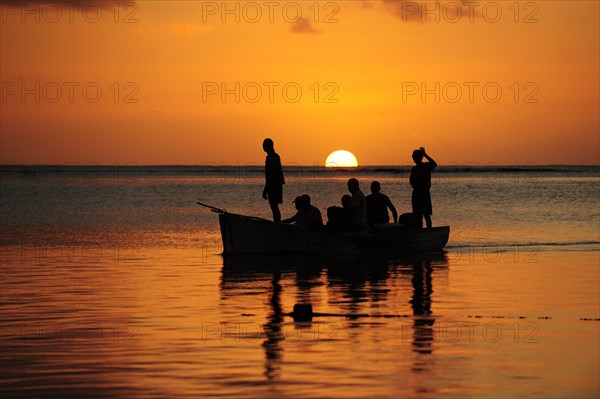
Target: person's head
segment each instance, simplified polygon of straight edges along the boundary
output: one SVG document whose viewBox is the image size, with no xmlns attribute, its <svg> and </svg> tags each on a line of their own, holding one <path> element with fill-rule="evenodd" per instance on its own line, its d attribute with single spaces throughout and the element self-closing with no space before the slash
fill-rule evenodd
<svg viewBox="0 0 600 399">
<path fill-rule="evenodd" d="M 263 150 L 267 153 L 269 154 L 274 152 L 274 144 L 272 139 L 268 138 L 265 138 L 263 142 Z"/>
<path fill-rule="evenodd" d="M 377 181 L 373 181 L 371 184 L 371 192 L 375 194 L 380 192 L 381 187 L 379 182 Z"/>
<path fill-rule="evenodd" d="M 341 201 L 343 207 L 346 208 L 349 206 L 352 197 L 346 194 L 342 196 Z"/>
<path fill-rule="evenodd" d="M 418 164 L 422 163 L 423 156 L 423 152 L 421 150 L 417 149 L 413 151 L 412 156 L 413 159 L 416 164 Z"/>
<path fill-rule="evenodd" d="M 302 200 L 303 202 L 302 196 L 297 196 L 293 202 L 295 204 L 295 208 L 298 210 L 302 209 Z"/>
<path fill-rule="evenodd" d="M 303 203 L 304 207 L 307 208 L 311 205 L 311 197 L 307 194 L 305 194 L 301 196 Z"/>
<path fill-rule="evenodd" d="M 305 194 L 304 195 L 298 196 L 294 201 L 296 209 L 299 210 L 306 209 L 310 207 L 310 203 L 311 199 L 309 195 Z"/>
<path fill-rule="evenodd" d="M 357 179 L 356 178 L 353 178 L 349 179 L 347 184 L 349 192 L 350 192 L 353 194 L 359 190 L 359 183 Z"/>
</svg>

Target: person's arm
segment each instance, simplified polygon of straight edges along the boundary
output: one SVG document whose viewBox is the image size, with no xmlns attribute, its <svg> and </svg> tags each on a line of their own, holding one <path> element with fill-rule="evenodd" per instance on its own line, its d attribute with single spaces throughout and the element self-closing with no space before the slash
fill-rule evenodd
<svg viewBox="0 0 600 399">
<path fill-rule="evenodd" d="M 281 220 L 282 223 L 292 223 L 296 222 L 296 220 L 297 214 L 287 219 Z"/>
<path fill-rule="evenodd" d="M 267 198 L 268 200 L 267 189 L 267 185 L 265 185 L 262 195 L 262 198 L 266 200 Z"/>
<path fill-rule="evenodd" d="M 267 198 L 268 200 L 268 194 L 267 190 L 269 181 L 269 176 L 270 170 L 269 172 L 270 166 L 269 164 L 270 162 L 268 155 L 265 160 L 265 184 L 262 195 L 262 198 L 266 200 Z"/>
<path fill-rule="evenodd" d="M 388 203 L 387 205 L 390 210 L 391 210 L 393 217 L 394 222 L 396 225 L 398 218 L 398 216 L 396 208 L 393 205 L 391 201 L 388 196 Z"/>
<path fill-rule="evenodd" d="M 277 175 L 278 183 L 281 184 L 285 184 L 285 179 L 281 162 L 281 161 L 278 155 L 277 160 Z"/>
<path fill-rule="evenodd" d="M 420 149 L 422 152 L 424 157 L 431 163 L 431 167 L 432 169 L 436 167 L 437 167 L 437 163 L 427 154 L 424 147 L 421 147 Z"/>
<path fill-rule="evenodd" d="M 351 209 L 353 210 L 359 206 L 361 205 L 357 202 L 357 201 L 356 197 L 353 195 L 350 200 L 349 200 L 347 209 L 349 210 Z"/>
</svg>

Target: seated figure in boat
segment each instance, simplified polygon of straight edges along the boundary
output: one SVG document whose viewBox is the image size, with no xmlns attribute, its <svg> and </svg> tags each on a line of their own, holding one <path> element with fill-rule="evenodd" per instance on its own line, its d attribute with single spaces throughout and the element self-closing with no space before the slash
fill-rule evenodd
<svg viewBox="0 0 600 399">
<path fill-rule="evenodd" d="M 399 224 L 406 227 L 417 227 L 421 228 L 422 226 L 422 218 L 417 217 L 415 214 L 411 213 L 404 213 L 399 217 L 398 221 L 398 225 Z"/>
<path fill-rule="evenodd" d="M 360 189 L 359 181 L 355 178 L 352 178 L 348 180 L 347 186 L 349 191 L 352 195 L 348 208 L 349 216 L 352 227 L 364 228 L 367 227 L 368 222 L 367 217 L 367 206 L 366 199 L 363 192 Z"/>
<path fill-rule="evenodd" d="M 371 184 L 371 194 L 366 197 L 368 221 L 370 225 L 389 223 L 390 219 L 388 212 L 388 208 L 392 213 L 393 219 L 393 223 L 397 223 L 398 215 L 394 206 L 388 196 L 380 192 L 381 187 L 379 182 L 373 181 Z"/>
<path fill-rule="evenodd" d="M 349 227 L 350 223 L 349 212 L 348 210 L 351 198 L 352 197 L 346 194 L 342 196 L 341 201 L 342 207 L 336 206 L 332 206 L 327 209 L 327 217 L 328 219 L 327 226 L 338 227 Z"/>
<path fill-rule="evenodd" d="M 306 194 L 297 197 L 294 201 L 297 212 L 293 217 L 286 219 L 281 222 L 286 223 L 294 223 L 299 225 L 314 226 L 323 226 L 322 218 L 319 209 L 311 205 L 310 200 L 311 202 L 310 196 Z"/>
</svg>

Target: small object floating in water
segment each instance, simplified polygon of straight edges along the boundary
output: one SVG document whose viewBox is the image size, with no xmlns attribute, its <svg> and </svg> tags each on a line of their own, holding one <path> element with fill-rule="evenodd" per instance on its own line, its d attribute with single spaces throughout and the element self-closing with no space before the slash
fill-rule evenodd
<svg viewBox="0 0 600 399">
<path fill-rule="evenodd" d="M 354 319 L 361 317 L 380 318 L 403 318 L 412 317 L 409 315 L 377 314 L 347 314 L 327 313 L 323 313 L 313 312 L 312 304 L 308 303 L 309 304 L 295 304 L 294 308 L 292 313 L 283 313 L 283 315 L 294 317 L 293 318 L 295 322 L 299 322 L 312 321 L 312 317 L 344 317 Z M 423 318 L 428 320 L 428 317 Z"/>
<path fill-rule="evenodd" d="M 293 310 L 292 316 L 294 321 L 298 322 L 307 321 L 311 321 L 313 316 L 312 304 L 295 304 Z"/>
</svg>

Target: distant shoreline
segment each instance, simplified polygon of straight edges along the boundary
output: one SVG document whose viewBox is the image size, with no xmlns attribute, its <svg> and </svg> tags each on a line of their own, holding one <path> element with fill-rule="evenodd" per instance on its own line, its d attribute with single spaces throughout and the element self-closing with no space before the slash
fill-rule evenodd
<svg viewBox="0 0 600 399">
<path fill-rule="evenodd" d="M 87 165 L 73 164 L 51 165 L 32 165 L 0 164 L 0 177 L 2 181 L 12 180 L 78 179 L 111 178 L 115 179 L 153 177 L 179 177 L 237 179 L 264 179 L 264 165 L 223 165 L 215 164 L 193 165 L 156 165 L 152 166 L 134 165 Z M 435 180 L 447 178 L 474 178 L 478 177 L 493 178 L 542 177 L 577 177 L 600 178 L 600 165 L 472 165 L 439 165 L 432 176 Z M 290 165 L 283 165 L 284 174 L 288 180 L 298 178 L 331 178 L 373 176 L 407 178 L 413 165 L 411 162 L 403 165 L 389 166 L 362 166 L 351 168 L 329 168 L 319 165 L 308 166 Z"/>
<path fill-rule="evenodd" d="M 85 167 L 96 168 L 112 168 L 116 167 L 129 168 L 182 168 L 186 167 L 197 168 L 217 167 L 225 169 L 228 168 L 243 168 L 264 167 L 264 165 L 256 163 L 245 164 L 209 162 L 198 164 L 148 164 L 122 163 L 107 164 L 85 163 L 69 162 L 71 163 L 36 163 L 32 164 L 24 163 L 14 163 L 6 162 L 0 164 L 0 168 L 11 167 L 61 167 L 68 168 Z M 537 169 L 542 168 L 563 168 L 580 167 L 591 168 L 593 167 L 600 168 L 600 164 L 533 164 L 529 163 L 517 164 L 499 164 L 493 163 L 483 164 L 476 162 L 468 163 L 451 163 L 439 165 L 440 167 L 473 168 L 533 168 Z M 284 164 L 283 167 L 294 168 L 321 168 L 329 170 L 334 170 L 338 169 L 347 170 L 363 169 L 386 168 L 399 168 L 412 166 L 412 162 L 408 161 L 400 165 L 361 165 L 357 167 L 336 167 L 334 168 L 319 164 L 307 165 L 299 165 L 294 163 Z"/>
</svg>

